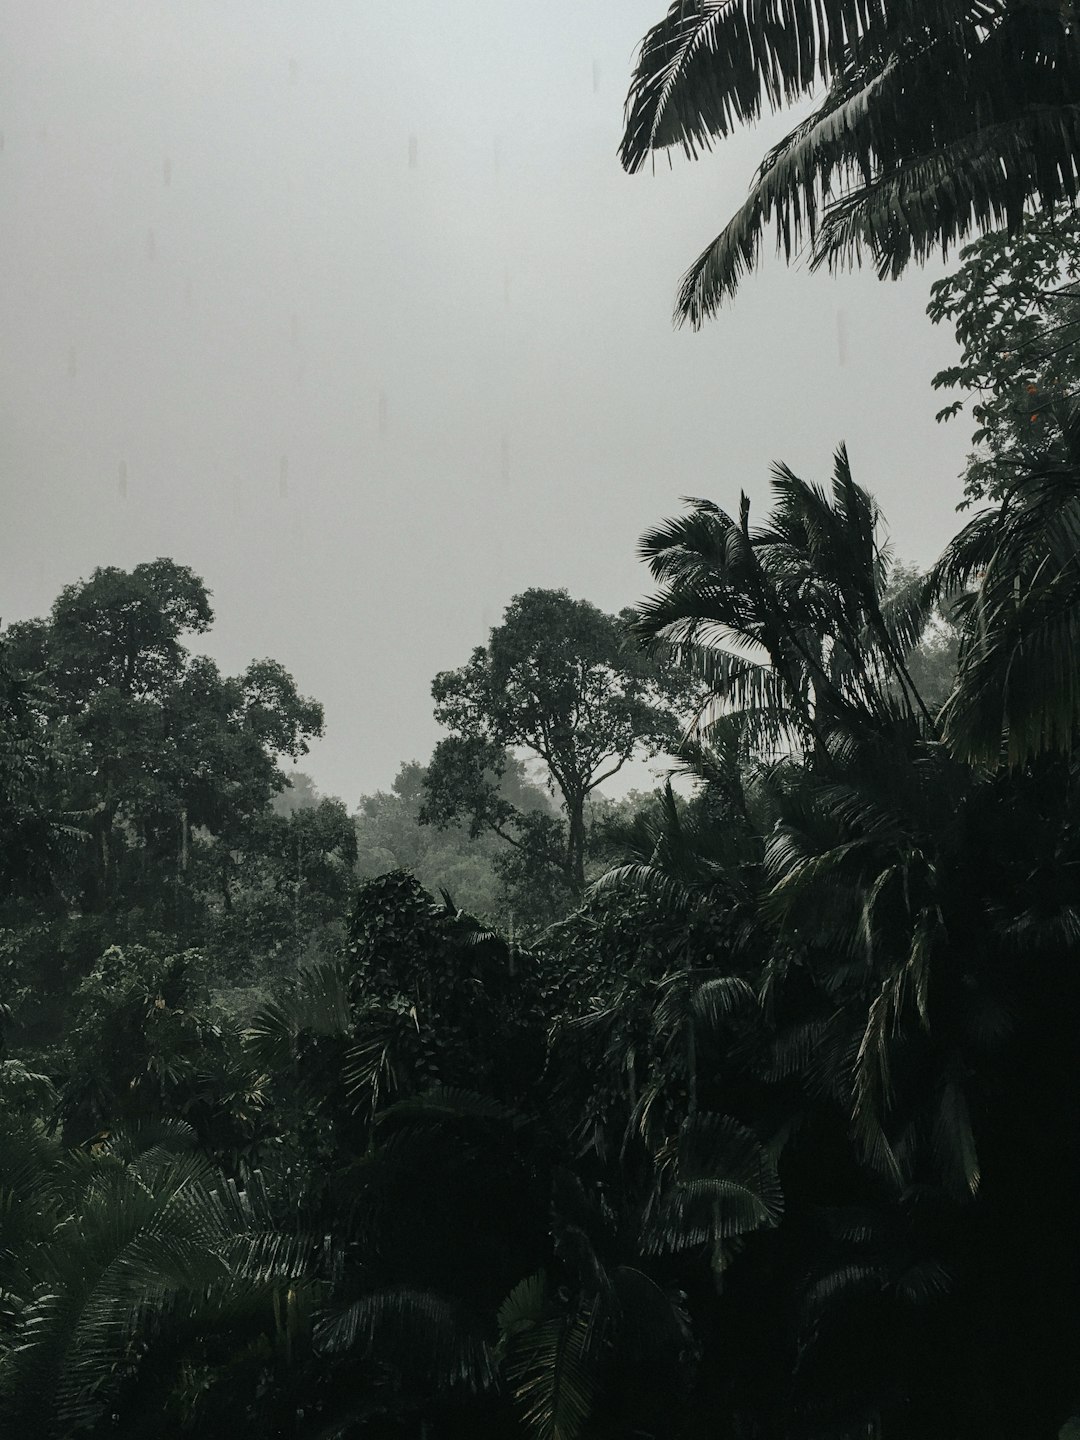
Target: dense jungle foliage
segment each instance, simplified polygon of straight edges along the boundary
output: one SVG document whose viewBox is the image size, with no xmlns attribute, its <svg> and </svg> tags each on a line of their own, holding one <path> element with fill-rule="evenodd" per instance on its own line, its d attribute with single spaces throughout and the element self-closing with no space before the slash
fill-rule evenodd
<svg viewBox="0 0 1080 1440">
<path fill-rule="evenodd" d="M 963 485 L 974 512 L 925 574 L 893 560 L 876 506 L 838 448 L 827 485 L 775 466 L 767 514 L 697 500 L 641 538 L 653 588 L 635 611 L 612 617 L 559 591 L 527 590 L 463 667 L 433 681 L 443 741 L 352 814 L 295 770 L 324 716 L 272 659 L 230 677 L 190 647 L 214 619 L 202 579 L 167 558 L 69 584 L 45 619 L 12 624 L 0 634 L 0 1405 L 7 1433 L 30 1440 L 273 1437 L 283 1440 L 689 1440 L 718 1435 L 740 1440 L 1010 1440 L 1080 1436 L 1080 767 L 1080 423 L 1075 284 L 1080 269 L 1068 116 L 1077 43 L 1072 5 L 786 5 L 784 28 L 751 6 L 678 3 L 645 42 L 628 113 L 626 163 L 673 142 L 698 149 L 735 123 L 826 80 L 823 108 L 765 162 L 745 223 L 687 283 L 686 314 L 707 315 L 755 255 L 761 223 L 866 161 L 857 189 L 829 203 L 817 253 L 867 246 L 885 269 L 998 219 L 933 293 L 930 317 L 955 323 L 962 360 L 933 381 L 970 399 L 977 428 Z M 606 777 L 640 754 L 669 757 L 676 783 L 614 803 L 597 792 Z M 971 155 L 984 138 L 990 159 L 950 190 L 927 147 Z M 917 206 L 889 210 L 888 196 L 931 167 Z M 1054 80 L 1040 110 L 1029 93 L 1041 72 Z M 975 97 L 995 124 L 972 130 Z"/>
</svg>

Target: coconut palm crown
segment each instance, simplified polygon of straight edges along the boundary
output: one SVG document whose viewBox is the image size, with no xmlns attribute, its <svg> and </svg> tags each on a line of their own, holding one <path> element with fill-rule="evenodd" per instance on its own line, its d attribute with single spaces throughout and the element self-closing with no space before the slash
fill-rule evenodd
<svg viewBox="0 0 1080 1440">
<path fill-rule="evenodd" d="M 768 0 L 674 0 L 665 17 L 645 36 L 631 83 L 620 155 L 625 169 L 635 173 L 655 151 L 679 146 L 692 158 L 768 109 L 777 110 L 813 95 L 816 106 L 762 161 L 744 204 L 682 277 L 675 318 L 698 326 L 734 293 L 741 276 L 756 265 L 770 224 L 788 261 L 806 245 L 813 265 L 841 265 L 871 258 L 882 276 L 896 276 L 912 261 L 952 250 L 965 235 L 1004 225 L 1018 227 L 1026 209 L 1076 201 L 1080 186 L 1080 37 L 1073 0 Z"/>
</svg>

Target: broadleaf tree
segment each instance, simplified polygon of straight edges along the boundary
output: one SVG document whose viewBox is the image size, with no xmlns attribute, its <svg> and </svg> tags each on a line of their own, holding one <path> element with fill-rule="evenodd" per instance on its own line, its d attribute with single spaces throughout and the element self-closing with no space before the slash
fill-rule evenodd
<svg viewBox="0 0 1080 1440">
<path fill-rule="evenodd" d="M 227 896 L 230 852 L 239 848 L 238 836 L 289 783 L 277 760 L 306 753 L 308 740 L 322 732 L 322 706 L 300 694 L 292 677 L 276 660 L 255 661 L 238 677 L 224 677 L 211 658 L 191 655 L 185 640 L 208 631 L 213 618 L 207 586 L 187 567 L 165 558 L 124 570 L 109 566 L 63 589 L 48 618 L 12 624 L 5 634 L 8 663 L 16 673 L 38 677 L 33 702 L 53 738 L 55 756 L 41 801 L 50 811 L 76 816 L 88 839 L 73 855 L 66 893 L 84 913 L 135 903 L 156 905 L 180 886 L 197 832 L 222 843 L 222 891 Z"/>
<path fill-rule="evenodd" d="M 355 819 L 358 845 L 357 870 L 360 879 L 369 879 L 398 869 L 408 869 L 432 894 L 449 893 L 455 904 L 468 911 L 508 925 L 514 916 L 524 924 L 530 896 L 514 885 L 506 846 L 493 831 L 470 835 L 468 823 L 452 822 L 440 827 L 421 823 L 420 816 L 425 802 L 427 766 L 414 761 L 403 763 L 389 790 L 361 796 Z M 523 813 L 553 811 L 553 801 L 546 791 L 529 780 L 521 763 L 511 756 L 500 780 L 500 793 Z"/>
<path fill-rule="evenodd" d="M 985 498 L 999 500 L 1026 475 L 1064 453 L 1064 433 L 1073 404 L 1080 395 L 1080 212 L 1067 207 L 1029 215 L 1016 233 L 993 232 L 962 249 L 958 270 L 933 285 L 927 313 L 934 323 L 951 322 L 961 351 L 959 362 L 936 373 L 933 388 L 960 391 L 960 397 L 938 411 L 937 420 L 948 421 L 968 407 L 975 425 L 973 450 L 964 472 L 965 505 Z"/>
<path fill-rule="evenodd" d="M 562 590 L 531 589 L 514 598 L 485 646 L 476 648 L 466 666 L 438 674 L 433 683 L 436 718 L 450 733 L 436 746 L 426 778 L 425 820 L 439 825 L 466 820 L 473 835 L 491 831 L 502 837 L 530 867 L 558 878 L 571 895 L 580 895 L 585 886 L 586 802 L 599 786 L 617 774 L 632 757 L 670 753 L 678 744 L 693 703 L 692 684 L 683 672 L 650 659 L 634 645 L 627 617 L 608 614 Z M 561 803 L 561 815 L 519 808 L 499 784 L 514 754 L 535 758 L 544 768 L 549 789 Z"/>
</svg>

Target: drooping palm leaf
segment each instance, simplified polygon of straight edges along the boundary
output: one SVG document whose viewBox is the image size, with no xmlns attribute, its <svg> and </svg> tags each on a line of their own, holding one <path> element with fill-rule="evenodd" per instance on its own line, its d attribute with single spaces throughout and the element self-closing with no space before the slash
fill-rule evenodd
<svg viewBox="0 0 1080 1440">
<path fill-rule="evenodd" d="M 688 272 L 680 289 L 676 317 L 699 324 L 733 293 L 741 275 L 756 264 L 768 225 L 788 259 L 809 241 L 814 263 L 857 260 L 865 250 L 883 273 L 898 274 L 910 260 L 953 247 L 971 230 L 1018 223 L 1027 204 L 1046 206 L 1077 198 L 1080 166 L 1080 61 L 1073 4 L 1052 10 L 1031 0 L 1005 5 L 986 0 L 789 0 L 765 8 L 746 0 L 677 0 L 645 38 L 630 89 L 620 158 L 631 172 L 658 150 L 679 145 L 692 157 L 769 108 L 778 109 L 824 85 L 816 110 L 765 157 L 745 204 Z"/>
<path fill-rule="evenodd" d="M 415 1383 L 438 1390 L 460 1386 L 475 1390 L 485 1388 L 494 1378 L 494 1360 L 477 1321 L 459 1301 L 432 1292 L 398 1287 L 377 1290 L 323 1312 L 316 1320 L 314 1333 L 317 1346 L 328 1352 L 357 1352 L 380 1363 L 395 1365 Z"/>
<path fill-rule="evenodd" d="M 1080 721 L 1080 510 L 1080 411 L 1074 411 L 1066 427 L 1068 459 L 1020 479 L 1000 505 L 976 516 L 946 549 L 933 574 L 938 593 L 969 587 L 958 607 L 962 626 L 958 680 L 942 714 L 945 742 L 961 760 L 996 766 L 1003 758 L 1016 767 L 1045 752 L 1070 753 Z"/>
<path fill-rule="evenodd" d="M 575 1440 L 582 1432 L 592 1410 L 595 1388 L 594 1368 L 590 1353 L 594 1317 L 591 1312 L 573 1313 L 560 1308 L 552 1297 L 546 1277 L 542 1272 L 519 1283 L 501 1305 L 498 1316 L 507 1373 L 529 1434 L 536 1440 Z"/>
</svg>

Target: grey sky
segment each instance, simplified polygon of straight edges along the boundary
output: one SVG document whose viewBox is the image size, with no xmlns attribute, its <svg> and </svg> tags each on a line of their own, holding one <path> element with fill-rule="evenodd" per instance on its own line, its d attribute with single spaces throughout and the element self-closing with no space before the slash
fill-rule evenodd
<svg viewBox="0 0 1080 1440">
<path fill-rule="evenodd" d="M 740 201 L 754 163 L 785 123 L 774 119 L 701 160 L 627 178 L 615 155 L 634 47 L 665 3 L 661 0 L 126 0 L 3 0 L 0 4 L 0 499 L 0 613 L 6 621 L 44 612 L 61 586 L 106 563 L 128 566 L 162 554 L 192 566 L 212 588 L 218 620 L 205 648 L 230 670 L 264 654 L 279 658 L 327 709 L 327 733 L 303 767 L 347 801 L 390 782 L 401 759 L 426 758 L 436 737 L 428 686 L 435 671 L 462 663 L 516 591 L 560 585 L 614 610 L 648 588 L 634 551 L 639 533 L 693 493 L 733 504 L 741 487 L 763 503 L 772 459 L 825 479 L 836 442 L 846 439 L 858 478 L 879 496 L 899 555 L 926 563 L 955 527 L 965 422 L 938 428 L 929 378 L 953 350 L 923 315 L 933 269 L 884 286 L 867 273 L 832 278 L 768 263 L 721 319 L 699 334 L 672 331 L 670 313 L 677 276 Z"/>
</svg>

